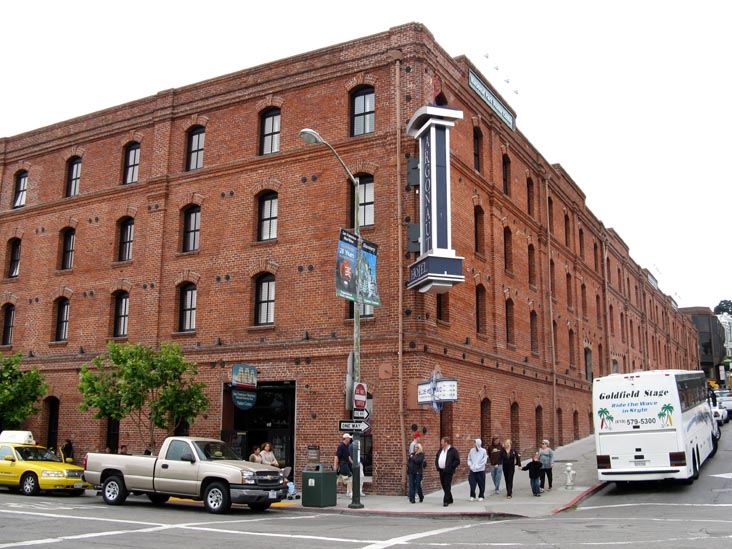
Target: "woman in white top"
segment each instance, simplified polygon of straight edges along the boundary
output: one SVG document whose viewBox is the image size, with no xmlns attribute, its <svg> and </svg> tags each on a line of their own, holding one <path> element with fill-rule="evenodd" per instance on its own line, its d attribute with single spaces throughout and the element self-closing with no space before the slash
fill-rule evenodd
<svg viewBox="0 0 732 549">
<path fill-rule="evenodd" d="M 275 467 L 279 467 L 279 465 L 272 449 L 272 444 L 269 442 L 265 442 L 262 446 L 261 454 L 262 463 L 266 465 L 270 465 Z"/>
</svg>

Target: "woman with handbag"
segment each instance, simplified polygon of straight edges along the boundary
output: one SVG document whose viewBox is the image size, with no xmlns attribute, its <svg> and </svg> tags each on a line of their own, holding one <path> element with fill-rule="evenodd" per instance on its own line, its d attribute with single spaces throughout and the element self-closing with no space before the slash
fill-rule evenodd
<svg viewBox="0 0 732 549">
<path fill-rule="evenodd" d="M 504 481 L 506 486 L 507 498 L 512 498 L 513 482 L 515 469 L 516 465 L 520 466 L 521 462 L 520 454 L 512 448 L 512 443 L 511 439 L 507 439 L 504 443 L 501 453 L 501 461 L 503 469 L 503 473 Z"/>
<path fill-rule="evenodd" d="M 410 503 L 416 503 L 415 496 L 418 495 L 420 503 L 424 501 L 424 496 L 422 488 L 422 481 L 424 468 L 425 464 L 423 447 L 420 443 L 416 443 L 414 447 L 414 453 L 410 455 L 407 466 L 408 468 L 409 486 L 409 490 L 408 494 Z"/>
</svg>

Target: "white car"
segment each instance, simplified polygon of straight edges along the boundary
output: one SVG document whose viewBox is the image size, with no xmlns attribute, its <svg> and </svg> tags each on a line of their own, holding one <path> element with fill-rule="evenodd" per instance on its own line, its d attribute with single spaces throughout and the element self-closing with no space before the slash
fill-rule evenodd
<svg viewBox="0 0 732 549">
<path fill-rule="evenodd" d="M 728 423 L 729 419 L 729 415 L 728 411 L 721 402 L 718 402 L 717 406 L 712 409 L 714 418 L 717 422 L 719 426 Z"/>
</svg>

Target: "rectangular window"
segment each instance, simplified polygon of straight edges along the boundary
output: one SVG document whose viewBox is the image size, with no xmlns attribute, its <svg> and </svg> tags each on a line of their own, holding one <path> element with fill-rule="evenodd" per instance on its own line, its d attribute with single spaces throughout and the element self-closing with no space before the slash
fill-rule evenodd
<svg viewBox="0 0 732 549">
<path fill-rule="evenodd" d="M 184 235 L 182 252 L 188 252 L 199 250 L 200 228 L 200 206 L 194 206 L 187 209 L 184 218 Z"/>
<path fill-rule="evenodd" d="M 68 341 L 69 311 L 70 310 L 69 299 L 63 298 L 57 302 L 57 317 L 55 339 L 57 341 Z"/>
<path fill-rule="evenodd" d="M 73 268 L 75 240 L 75 229 L 69 229 L 63 233 L 63 245 L 61 266 L 61 270 L 69 270 Z"/>
<path fill-rule="evenodd" d="M 114 337 L 126 337 L 128 334 L 129 300 L 129 294 L 126 292 L 120 292 L 115 298 L 115 314 Z"/>
<path fill-rule="evenodd" d="M 352 95 L 352 136 L 357 136 L 374 132 L 375 104 L 375 96 L 373 88 L 366 87 L 361 89 Z"/>
<path fill-rule="evenodd" d="M 134 219 L 128 218 L 120 223 L 120 235 L 119 248 L 118 261 L 128 261 L 132 260 L 132 254 L 134 235 Z"/>
<path fill-rule="evenodd" d="M 195 285 L 191 284 L 187 284 L 180 288 L 180 308 L 179 331 L 184 332 L 195 331 L 196 327 L 197 290 Z"/>
<path fill-rule="evenodd" d="M 4 313 L 3 324 L 2 345 L 7 346 L 12 344 L 14 327 L 15 307 L 9 304 L 2 308 Z"/>
<path fill-rule="evenodd" d="M 277 239 L 278 209 L 278 197 L 277 193 L 268 193 L 260 198 L 259 205 L 260 203 L 258 240 L 262 241 Z"/>
<path fill-rule="evenodd" d="M 265 112 L 262 117 L 261 128 L 261 140 L 260 153 L 263 155 L 274 153 L 280 151 L 280 119 L 281 115 L 279 109 L 272 109 Z"/>
<path fill-rule="evenodd" d="M 188 136 L 188 146 L 187 165 L 186 167 L 187 171 L 197 170 L 203 167 L 205 136 L 205 129 L 201 126 L 196 126 L 189 131 Z"/>
<path fill-rule="evenodd" d="M 361 176 L 358 178 L 359 184 L 358 188 L 359 192 L 359 222 L 360 226 L 370 226 L 374 225 L 374 188 L 373 177 L 369 176 Z"/>
<path fill-rule="evenodd" d="M 139 143 L 132 143 L 125 148 L 125 169 L 123 183 L 126 184 L 136 183 L 138 181 L 140 157 L 140 147 Z"/>
<path fill-rule="evenodd" d="M 15 194 L 14 192 L 13 208 L 17 208 L 25 206 L 26 202 L 27 187 L 28 181 L 28 173 L 24 171 L 16 175 Z"/>
<path fill-rule="evenodd" d="M 275 279 L 273 275 L 265 275 L 259 279 L 257 285 L 256 308 L 256 314 L 255 323 L 258 325 L 269 325 L 274 324 L 275 290 Z"/>
<path fill-rule="evenodd" d="M 8 273 L 8 278 L 15 278 L 19 276 L 19 271 L 21 252 L 21 240 L 16 238 L 11 241 L 10 248 L 10 257 Z"/>
<path fill-rule="evenodd" d="M 75 157 L 69 161 L 68 166 L 67 181 L 66 196 L 70 197 L 79 195 L 81 171 L 81 158 Z"/>
</svg>

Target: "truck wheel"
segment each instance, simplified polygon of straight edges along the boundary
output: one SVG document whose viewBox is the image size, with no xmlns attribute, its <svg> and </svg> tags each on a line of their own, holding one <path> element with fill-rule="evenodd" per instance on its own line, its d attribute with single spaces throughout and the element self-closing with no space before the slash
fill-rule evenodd
<svg viewBox="0 0 732 549">
<path fill-rule="evenodd" d="M 247 505 L 254 511 L 258 512 L 262 512 L 266 510 L 271 506 L 271 502 L 260 502 L 256 503 L 251 503 Z"/>
<path fill-rule="evenodd" d="M 38 495 L 40 490 L 37 477 L 34 473 L 26 473 L 22 476 L 20 486 L 23 494 L 29 496 L 33 496 Z"/>
<path fill-rule="evenodd" d="M 123 479 L 117 476 L 109 476 L 104 482 L 102 486 L 102 492 L 103 500 L 109 505 L 122 505 L 128 497 L 128 493 Z"/>
<path fill-rule="evenodd" d="M 221 482 L 211 482 L 206 488 L 204 494 L 204 504 L 207 511 L 216 514 L 222 514 L 228 512 L 231 506 L 230 494 L 229 491 L 228 486 Z"/>
<path fill-rule="evenodd" d="M 166 503 L 170 498 L 170 496 L 168 495 L 156 494 L 148 493 L 147 496 L 151 502 L 155 505 L 162 505 Z"/>
</svg>

